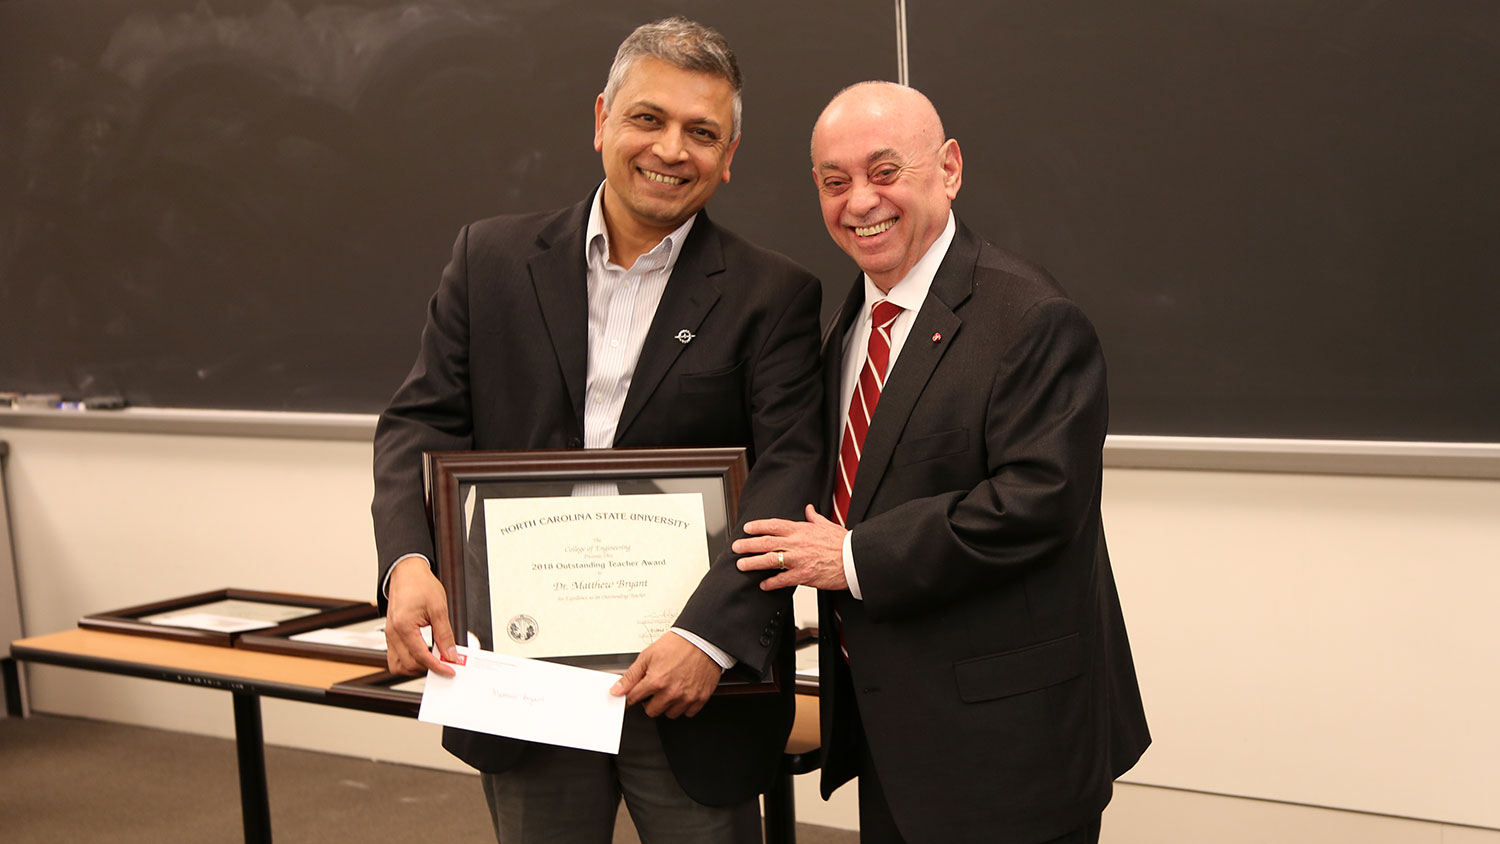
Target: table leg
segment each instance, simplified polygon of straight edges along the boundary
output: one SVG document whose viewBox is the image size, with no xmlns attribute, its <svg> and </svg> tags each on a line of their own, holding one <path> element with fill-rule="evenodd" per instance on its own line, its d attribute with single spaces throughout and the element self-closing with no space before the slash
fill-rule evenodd
<svg viewBox="0 0 1500 844">
<path fill-rule="evenodd" d="M 259 695 L 232 691 L 245 841 L 249 844 L 271 844 L 271 833 L 261 714 Z"/>
<path fill-rule="evenodd" d="M 765 804 L 764 815 L 766 844 L 796 844 L 796 826 L 793 778 L 786 758 L 784 757 L 774 785 L 765 795 Z"/>
<path fill-rule="evenodd" d="M 24 717 L 25 711 L 21 687 L 21 681 L 18 664 L 15 660 L 9 657 L 2 657 L 0 661 L 0 683 L 4 686 L 5 711 L 8 717 Z"/>
</svg>

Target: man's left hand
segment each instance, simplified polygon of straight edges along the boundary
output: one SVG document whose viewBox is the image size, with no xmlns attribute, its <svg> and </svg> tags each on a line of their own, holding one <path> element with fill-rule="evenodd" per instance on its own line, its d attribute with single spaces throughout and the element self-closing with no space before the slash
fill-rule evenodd
<svg viewBox="0 0 1500 844">
<path fill-rule="evenodd" d="M 744 556 L 736 564 L 741 571 L 779 570 L 778 574 L 763 581 L 760 585 L 763 591 L 802 585 L 819 589 L 838 590 L 848 589 L 843 563 L 843 542 L 848 530 L 818 514 L 812 505 L 807 505 L 805 512 L 807 521 L 797 522 L 780 519 L 765 519 L 748 522 L 745 526 L 746 537 L 733 542 L 733 552 L 754 556 Z"/>
<path fill-rule="evenodd" d="M 645 701 L 644 711 L 648 716 L 676 718 L 684 715 L 691 717 L 699 712 L 717 687 L 722 671 L 719 665 L 702 650 L 675 633 L 668 632 L 644 650 L 610 691 L 615 695 L 627 695 L 627 706 Z"/>
</svg>

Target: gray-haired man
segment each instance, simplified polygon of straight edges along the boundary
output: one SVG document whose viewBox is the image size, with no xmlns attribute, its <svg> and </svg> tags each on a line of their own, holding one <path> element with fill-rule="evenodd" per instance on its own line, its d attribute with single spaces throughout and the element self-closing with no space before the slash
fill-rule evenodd
<svg viewBox="0 0 1500 844">
<path fill-rule="evenodd" d="M 431 571 L 432 543 L 424 512 L 420 464 L 423 451 L 648 446 L 745 446 L 753 462 L 740 499 L 740 518 L 793 517 L 815 495 L 822 455 L 817 413 L 822 394 L 817 368 L 820 284 L 802 268 L 715 225 L 701 209 L 729 175 L 740 131 L 740 73 L 726 41 L 712 29 L 676 17 L 639 27 L 621 46 L 595 110 L 595 148 L 601 153 L 606 180 L 591 197 L 567 209 L 479 221 L 463 229 L 431 303 L 416 364 L 381 418 L 376 432 L 374 517 L 392 671 L 452 673 L 425 649 L 418 628 L 430 624 L 439 649 L 452 648 L 444 591 Z M 448 729 L 443 745 L 482 772 L 500 842 L 608 842 L 622 795 L 644 842 L 744 842 L 761 838 L 756 795 L 771 785 L 793 713 L 789 694 L 710 697 L 724 669 L 736 664 L 763 675 L 786 647 L 791 616 L 788 594 L 764 591 L 725 554 L 713 564 L 668 633 L 646 648 L 615 689 L 631 703 L 617 757 Z"/>
</svg>

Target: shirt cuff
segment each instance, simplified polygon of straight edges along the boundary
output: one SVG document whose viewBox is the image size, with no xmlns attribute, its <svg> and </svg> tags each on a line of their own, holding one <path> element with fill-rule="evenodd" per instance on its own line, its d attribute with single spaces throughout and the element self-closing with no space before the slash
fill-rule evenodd
<svg viewBox="0 0 1500 844">
<path fill-rule="evenodd" d="M 389 601 L 389 587 L 390 579 L 396 567 L 405 560 L 412 559 L 420 559 L 430 567 L 431 563 L 424 555 L 416 553 L 411 553 L 399 557 L 391 566 L 387 571 L 384 579 L 381 584 L 381 592 L 382 596 Z"/>
<path fill-rule="evenodd" d="M 701 650 L 713 660 L 722 670 L 727 670 L 735 665 L 737 661 L 734 657 L 696 634 L 678 627 L 674 627 L 669 630 L 680 636 Z"/>
<path fill-rule="evenodd" d="M 863 600 L 854 563 L 852 548 L 852 530 L 848 530 L 844 536 L 842 550 L 842 561 L 848 589 L 854 599 Z"/>
</svg>

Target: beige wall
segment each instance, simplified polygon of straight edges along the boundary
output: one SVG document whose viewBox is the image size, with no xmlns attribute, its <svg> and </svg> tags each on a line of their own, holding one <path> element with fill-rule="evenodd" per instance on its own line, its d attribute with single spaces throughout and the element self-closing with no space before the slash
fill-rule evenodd
<svg viewBox="0 0 1500 844">
<path fill-rule="evenodd" d="M 1500 844 L 1500 831 L 1377 815 L 1120 783 L 1104 816 L 1101 844 Z"/>
<path fill-rule="evenodd" d="M 1126 778 L 1106 817 L 1106 842 L 1350 841 L 1500 844 L 1500 779 L 1500 717 L 1500 612 L 1500 481 L 1117 469 L 1106 472 L 1106 522 L 1156 744 Z M 71 431 L 6 426 L 0 418 L 0 436 L 11 444 L 9 483 L 24 630 L 32 635 L 73 627 L 80 614 L 229 585 L 369 599 L 373 589 L 373 546 L 368 523 L 370 448 L 365 442 Z M 228 698 L 222 692 L 32 665 L 29 688 L 35 710 L 228 736 L 232 730 Z M 266 739 L 273 743 L 456 769 L 429 727 L 402 719 L 281 701 L 264 702 Z M 799 819 L 852 828 L 855 802 L 847 787 L 824 805 L 812 775 L 798 778 Z"/>
<path fill-rule="evenodd" d="M 6 502 L 4 478 L 4 467 L 8 459 L 6 446 L 0 440 L 0 642 L 19 637 L 22 631 L 21 624 L 19 598 L 17 590 L 9 527 L 9 509 Z M 8 717 L 4 707 L 0 707 L 0 718 Z M 0 647 L 0 657 L 8 654 Z M 5 681 L 0 679 L 0 687 Z"/>
<path fill-rule="evenodd" d="M 1500 612 L 1500 481 L 1135 471 L 1113 471 L 1106 479 L 1106 522 L 1156 744 L 1128 779 L 1134 782 L 1500 827 Z"/>
</svg>

